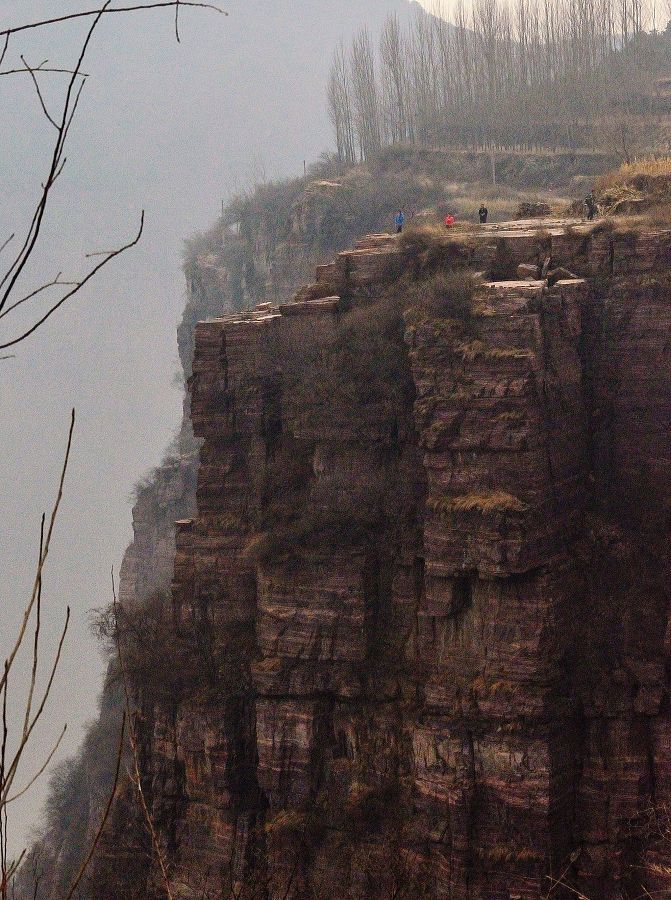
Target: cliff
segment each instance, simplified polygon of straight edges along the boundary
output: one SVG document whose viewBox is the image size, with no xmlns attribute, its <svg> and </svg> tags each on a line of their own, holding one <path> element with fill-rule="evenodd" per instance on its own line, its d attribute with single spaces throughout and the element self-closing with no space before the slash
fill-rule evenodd
<svg viewBox="0 0 671 900">
<path fill-rule="evenodd" d="M 597 152 L 500 152 L 494 155 L 496 183 L 492 185 L 492 155 L 488 152 L 396 146 L 357 166 L 348 167 L 328 158 L 311 168 L 307 177 L 258 186 L 253 193 L 232 199 L 215 227 L 187 242 L 185 268 L 189 297 L 179 335 L 179 348 L 184 369 L 189 376 L 195 323 L 207 317 L 249 308 L 262 301 L 285 302 L 313 275 L 315 267 L 353 244 L 363 233 L 388 229 L 399 206 L 420 218 L 428 213 L 431 222 L 449 212 L 466 221 L 475 220 L 480 199 L 486 199 L 492 221 L 513 217 L 520 202 L 544 200 L 562 206 L 561 196 L 583 198 L 593 184 L 593 178 L 617 165 L 617 155 Z"/>
<path fill-rule="evenodd" d="M 550 222 L 492 226 L 451 238 L 425 229 L 399 239 L 373 235 L 318 270 L 315 283 L 289 302 L 196 325 L 190 415 L 202 442 L 195 513 L 178 522 L 168 641 L 146 651 L 148 661 L 186 674 L 175 691 L 142 698 L 142 779 L 173 897 L 349 897 L 534 898 L 571 889 L 592 898 L 626 897 L 668 889 L 666 818 L 671 789 L 668 677 L 671 354 L 671 232 Z M 118 810 L 95 876 L 101 898 L 119 864 L 119 842 L 129 822 Z M 148 881 L 127 880 L 122 896 L 166 896 L 156 850 L 146 843 Z"/>
</svg>

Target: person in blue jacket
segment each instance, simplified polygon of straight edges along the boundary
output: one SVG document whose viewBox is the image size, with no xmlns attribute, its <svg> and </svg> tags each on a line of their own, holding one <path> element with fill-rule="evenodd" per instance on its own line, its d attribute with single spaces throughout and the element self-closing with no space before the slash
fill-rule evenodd
<svg viewBox="0 0 671 900">
<path fill-rule="evenodd" d="M 395 218 L 396 231 L 399 235 L 403 231 L 403 227 L 405 222 L 405 216 L 402 210 L 399 210 Z"/>
</svg>

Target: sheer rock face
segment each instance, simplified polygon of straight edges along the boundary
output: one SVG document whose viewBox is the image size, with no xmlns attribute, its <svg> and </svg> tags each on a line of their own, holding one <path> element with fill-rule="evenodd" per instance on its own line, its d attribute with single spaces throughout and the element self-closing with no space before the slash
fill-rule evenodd
<svg viewBox="0 0 671 900">
<path fill-rule="evenodd" d="M 369 307 L 411 266 L 393 238 L 373 235 L 317 272 L 316 283 L 293 303 L 197 324 L 191 395 L 193 430 L 202 441 L 195 516 L 177 523 L 173 600 L 176 627 L 197 636 L 205 678 L 170 708 L 156 704 L 143 764 L 174 898 L 246 896 L 277 898 L 535 898 L 546 895 L 555 877 L 594 898 L 617 898 L 667 888 L 666 851 L 652 817 L 671 805 L 671 717 L 668 700 L 669 608 L 668 536 L 671 512 L 671 232 L 625 235 L 546 221 L 542 235 L 523 223 L 477 231 L 472 265 L 514 278 L 519 264 L 543 265 L 543 254 L 577 276 L 559 281 L 486 281 L 477 293 L 470 340 L 456 340 L 442 318 L 408 319 L 401 351 L 411 391 L 395 411 L 395 428 L 387 431 L 354 394 L 348 411 L 323 399 L 323 349 L 338 337 L 348 310 Z M 316 543 L 294 535 L 292 547 L 257 550 L 268 509 L 302 507 L 320 522 L 325 487 L 354 484 L 361 498 L 380 490 L 393 509 L 382 526 Z"/>
</svg>

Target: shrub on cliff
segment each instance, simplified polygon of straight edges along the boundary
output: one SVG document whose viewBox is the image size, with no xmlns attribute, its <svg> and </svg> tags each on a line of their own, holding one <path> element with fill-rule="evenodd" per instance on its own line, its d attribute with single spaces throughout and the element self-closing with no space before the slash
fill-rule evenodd
<svg viewBox="0 0 671 900">
<path fill-rule="evenodd" d="M 116 754 L 110 753 L 109 748 L 118 744 L 123 706 L 121 691 L 112 688 L 105 691 L 99 701 L 99 718 L 86 727 L 84 740 L 76 755 L 58 764 L 51 774 L 45 806 L 44 825 L 31 849 L 27 853 L 22 867 L 12 888 L 12 898 L 29 898 L 66 897 L 85 856 L 89 848 L 90 828 L 101 820 L 105 805 L 111 793 L 115 778 Z M 92 896 L 79 891 L 77 897 Z"/>
<path fill-rule="evenodd" d="M 335 338 L 319 341 L 308 347 L 295 359 L 286 394 L 292 406 L 291 416 L 300 423 L 321 422 L 326 416 L 330 426 L 352 437 L 362 437 L 390 446 L 407 430 L 414 392 L 403 336 L 404 324 L 402 316 L 403 296 L 399 288 L 395 287 L 382 299 L 369 305 L 355 308 L 344 315 Z"/>
<path fill-rule="evenodd" d="M 643 157 L 632 162 L 624 163 L 618 168 L 600 177 L 597 181 L 597 190 L 605 194 L 609 192 L 618 193 L 636 191 L 660 195 L 667 199 L 671 196 L 671 157 L 666 155 L 661 157 Z"/>
<path fill-rule="evenodd" d="M 503 513 L 525 513 L 529 507 L 518 498 L 503 490 L 490 490 L 455 496 L 448 496 L 429 499 L 426 504 L 430 509 L 442 515 L 448 516 L 454 513 L 466 513 L 475 512 L 484 514 Z"/>
<path fill-rule="evenodd" d="M 362 544 L 373 535 L 377 534 L 395 507 L 395 496 L 388 479 L 382 471 L 362 472 L 352 469 L 347 471 L 339 470 L 313 480 L 301 494 L 282 493 L 275 498 L 261 516 L 261 530 L 248 544 L 245 551 L 248 558 L 264 563 L 287 558 L 299 552 L 325 548 L 329 552 L 347 546 Z"/>
<path fill-rule="evenodd" d="M 671 205 L 671 156 L 641 158 L 622 165 L 597 180 L 596 191 L 600 206 L 612 215 L 634 217 L 642 216 L 646 225 L 669 227 L 669 209 Z"/>
<path fill-rule="evenodd" d="M 401 800 L 399 782 L 395 780 L 389 780 L 375 786 L 354 782 L 350 787 L 345 808 L 345 812 L 349 836 L 355 839 L 379 829 L 389 823 L 393 825 L 398 825 Z"/>
<path fill-rule="evenodd" d="M 472 271 L 462 268 L 454 270 L 439 270 L 424 278 L 405 278 L 402 288 L 407 317 L 411 322 L 428 318 L 447 318 L 455 320 L 463 325 L 470 325 L 473 319 L 474 309 L 473 303 L 476 290 L 480 282 L 477 276 Z"/>
<path fill-rule="evenodd" d="M 145 699 L 151 702 L 158 700 L 175 701 L 187 684 L 191 687 L 200 683 L 209 671 L 209 666 L 204 666 L 201 649 L 193 638 L 197 629 L 189 629 L 193 634 L 189 641 L 173 621 L 171 598 L 163 593 L 157 591 L 141 603 L 134 605 L 117 604 L 96 612 L 93 623 L 94 633 L 106 644 L 113 662 L 110 668 L 110 680 L 114 682 L 123 679 L 120 665 L 116 658 L 119 652 L 123 663 L 123 673 L 130 687 L 140 686 Z"/>
<path fill-rule="evenodd" d="M 257 533 L 250 541 L 246 550 L 248 557 L 265 562 L 290 556 L 299 550 L 361 545 L 384 534 L 388 523 L 396 521 L 399 476 L 394 467 L 399 447 L 411 430 L 414 389 L 403 334 L 401 291 L 391 291 L 381 300 L 345 313 L 337 335 L 305 346 L 291 361 L 284 388 L 288 430 L 303 436 L 299 440 L 285 435 L 275 458 L 267 464 L 262 506 L 257 523 Z M 313 443 L 309 437 L 325 430 L 347 442 L 364 440 L 369 447 L 369 461 L 362 472 L 354 461 L 332 460 L 327 471 L 316 475 L 312 467 Z"/>
</svg>

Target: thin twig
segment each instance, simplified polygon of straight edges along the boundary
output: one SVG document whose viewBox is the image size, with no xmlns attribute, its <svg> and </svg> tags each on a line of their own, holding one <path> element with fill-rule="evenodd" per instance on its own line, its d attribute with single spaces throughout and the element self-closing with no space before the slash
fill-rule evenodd
<svg viewBox="0 0 671 900">
<path fill-rule="evenodd" d="M 80 101 L 81 95 L 87 81 L 83 80 L 79 84 L 69 117 L 66 122 L 63 134 L 63 144 L 64 146 L 73 120 Z M 55 174 L 52 182 L 52 186 L 60 175 L 65 164 L 65 160 L 64 160 Z M 75 77 L 73 74 L 73 80 Z"/>
<path fill-rule="evenodd" d="M 288 900 L 289 895 L 295 878 L 297 873 L 300 861 L 300 855 L 296 852 L 294 864 L 291 871 L 288 883 L 287 883 L 285 892 L 282 900 Z"/>
<path fill-rule="evenodd" d="M 11 880 L 17 871 L 21 864 L 28 850 L 24 849 L 20 853 L 19 857 L 11 862 L 8 868 L 8 873 L 7 875 L 8 885 Z"/>
<path fill-rule="evenodd" d="M 8 794 L 15 778 L 21 758 L 36 725 L 43 713 L 52 688 L 54 679 L 59 665 L 66 636 L 68 631 L 71 611 L 68 606 L 64 627 L 59 642 L 49 678 L 38 709 L 30 724 L 27 732 L 22 737 L 9 769 L 2 784 L 2 794 L 0 798 L 0 803 L 6 804 Z"/>
<path fill-rule="evenodd" d="M 93 35 L 101 17 L 110 4 L 111 0 L 106 0 L 103 8 L 99 10 L 84 40 L 73 74 L 69 80 L 57 137 L 54 146 L 48 175 L 45 181 L 41 197 L 34 214 L 22 247 L 14 261 L 0 282 L 4 292 L 0 300 L 0 311 L 4 308 L 14 287 L 34 249 L 39 238 L 53 183 L 61 165 L 66 138 L 85 82 L 81 82 L 73 104 L 72 98 L 77 78 Z"/>
<path fill-rule="evenodd" d="M 89 259 L 105 256 L 111 255 L 114 251 L 106 250 L 102 250 L 100 251 L 95 251 L 87 252 L 84 258 Z"/>
<path fill-rule="evenodd" d="M 556 879 L 551 876 L 546 876 L 551 883 L 551 886 L 543 900 L 549 900 L 551 894 L 552 894 L 556 887 L 563 885 L 563 882 L 570 870 L 575 864 L 580 856 L 581 850 L 579 849 L 574 851 L 570 854 L 568 863 L 557 879 Z"/>
<path fill-rule="evenodd" d="M 164 0 L 160 2 L 131 4 L 123 7 L 111 7 L 112 0 L 106 0 L 102 8 L 59 16 L 0 31 L 0 36 L 4 36 L 4 48 L 0 57 L 0 68 L 6 55 L 10 35 L 27 30 L 78 19 L 93 18 L 74 68 L 61 70 L 69 72 L 70 76 L 60 118 L 54 118 L 49 112 L 38 82 L 37 73 L 45 70 L 48 60 L 44 60 L 37 66 L 32 66 L 21 56 L 25 70 L 31 77 L 44 114 L 57 133 L 47 176 L 42 185 L 42 194 L 37 204 L 23 242 L 12 263 L 0 279 L 0 314 L 10 301 L 12 293 L 40 238 L 46 211 L 54 185 L 62 172 L 66 161 L 64 149 L 74 117 L 77 111 L 86 76 L 82 71 L 82 65 L 94 32 L 102 16 L 111 12 L 120 13 L 174 7 L 176 37 L 179 42 L 179 17 L 180 7 L 208 9 L 227 15 L 219 6 L 200 0 Z M 50 307 L 32 326 L 15 338 L 0 344 L 0 350 L 13 346 L 25 340 L 32 334 L 106 264 L 116 256 L 133 246 L 139 240 L 142 230 L 142 224 L 137 238 L 117 251 L 106 254 L 102 263 L 91 271 L 82 281 Z M 23 298 L 10 306 L 14 309 L 27 299 Z"/>
<path fill-rule="evenodd" d="M 23 734 L 24 738 L 28 730 L 32 709 L 32 702 L 34 694 L 36 682 L 38 663 L 39 640 L 41 624 L 42 579 L 40 576 L 36 605 L 36 620 L 33 645 L 33 661 L 31 674 L 31 678 L 24 719 Z M 40 530 L 39 555 L 38 560 L 42 559 L 44 544 L 44 532 L 46 519 L 46 515 L 44 512 L 41 517 Z"/>
<path fill-rule="evenodd" d="M 549 879 L 553 882 L 553 886 L 559 886 L 563 887 L 569 891 L 573 894 L 580 900 L 588 900 L 590 899 L 579 891 L 563 881 L 556 879 Z"/>
<path fill-rule="evenodd" d="M 144 229 L 144 209 L 141 214 L 141 221 L 136 237 L 117 250 L 112 252 L 86 275 L 72 290 L 67 293 L 56 303 L 38 320 L 28 329 L 19 336 L 7 342 L 0 344 L 0 350 L 4 350 L 21 342 L 31 335 L 45 322 L 68 300 L 77 293 L 103 268 L 113 259 L 130 249 L 139 243 Z"/>
<path fill-rule="evenodd" d="M 40 560 L 34 582 L 30 600 L 25 610 L 21 627 L 13 648 L 6 665 L 4 674 L 0 680 L 0 690 L 5 687 L 8 675 L 25 637 L 27 626 L 35 604 L 44 566 L 48 556 L 52 537 L 63 494 L 63 490 L 68 467 L 75 424 L 75 410 L 73 409 L 71 415 L 71 419 L 65 455 L 58 486 L 57 497 L 52 510 L 44 546 L 44 551 Z"/>
<path fill-rule="evenodd" d="M 39 770 L 31 779 L 26 786 L 17 793 L 10 797 L 6 801 L 6 805 L 10 804 L 24 796 L 47 769 L 51 761 L 58 750 L 63 739 L 67 731 L 67 724 L 65 724 L 59 737 L 54 745 L 45 762 Z"/>
<path fill-rule="evenodd" d="M 120 13 L 163 8 L 169 8 L 177 6 L 208 9 L 227 16 L 227 12 L 217 5 L 206 2 L 196 2 L 196 0 L 165 0 L 165 2 L 158 2 L 106 9 L 102 12 L 109 13 Z M 28 30 L 65 22 L 76 19 L 96 16 L 100 16 L 101 10 L 91 10 L 61 16 L 7 29 L 0 30 L 0 37 L 4 36 L 8 37 L 13 34 Z"/>
<path fill-rule="evenodd" d="M 32 299 L 44 291 L 56 286 L 76 286 L 80 282 L 60 281 L 60 272 L 54 280 L 39 287 L 4 309 L 0 316 L 0 320 L 24 303 Z"/>
<path fill-rule="evenodd" d="M 21 60 L 24 64 L 26 70 L 30 76 L 43 112 L 45 116 L 52 126 L 58 131 L 59 126 L 48 111 L 36 76 L 33 68 L 29 66 L 23 55 L 20 55 Z"/>
<path fill-rule="evenodd" d="M 8 731 L 7 720 L 7 698 L 9 678 L 9 662 L 5 660 L 4 671 L 4 682 L 2 688 L 3 695 L 2 706 L 2 747 L 0 755 L 0 781 L 4 784 L 7 750 Z M 0 864 L 2 879 L 1 891 L 3 900 L 7 897 L 8 874 L 7 869 L 7 812 L 6 807 L 3 803 L 0 807 Z"/>
<path fill-rule="evenodd" d="M 47 67 L 42 64 L 40 66 L 31 68 L 33 72 L 35 72 L 55 74 L 55 73 L 73 75 L 75 70 L 65 68 L 53 67 Z M 17 68 L 0 71 L 0 77 L 9 75 L 28 74 L 27 68 Z M 79 71 L 78 75 L 83 78 L 88 78 L 90 74 Z"/>
<path fill-rule="evenodd" d="M 50 185 L 50 189 L 54 189 L 53 188 L 63 171 L 67 162 L 67 157 L 63 157 L 62 161 L 60 163 L 59 167 L 51 179 Z M 41 183 L 41 188 L 44 189 L 45 185 Z"/>
</svg>

